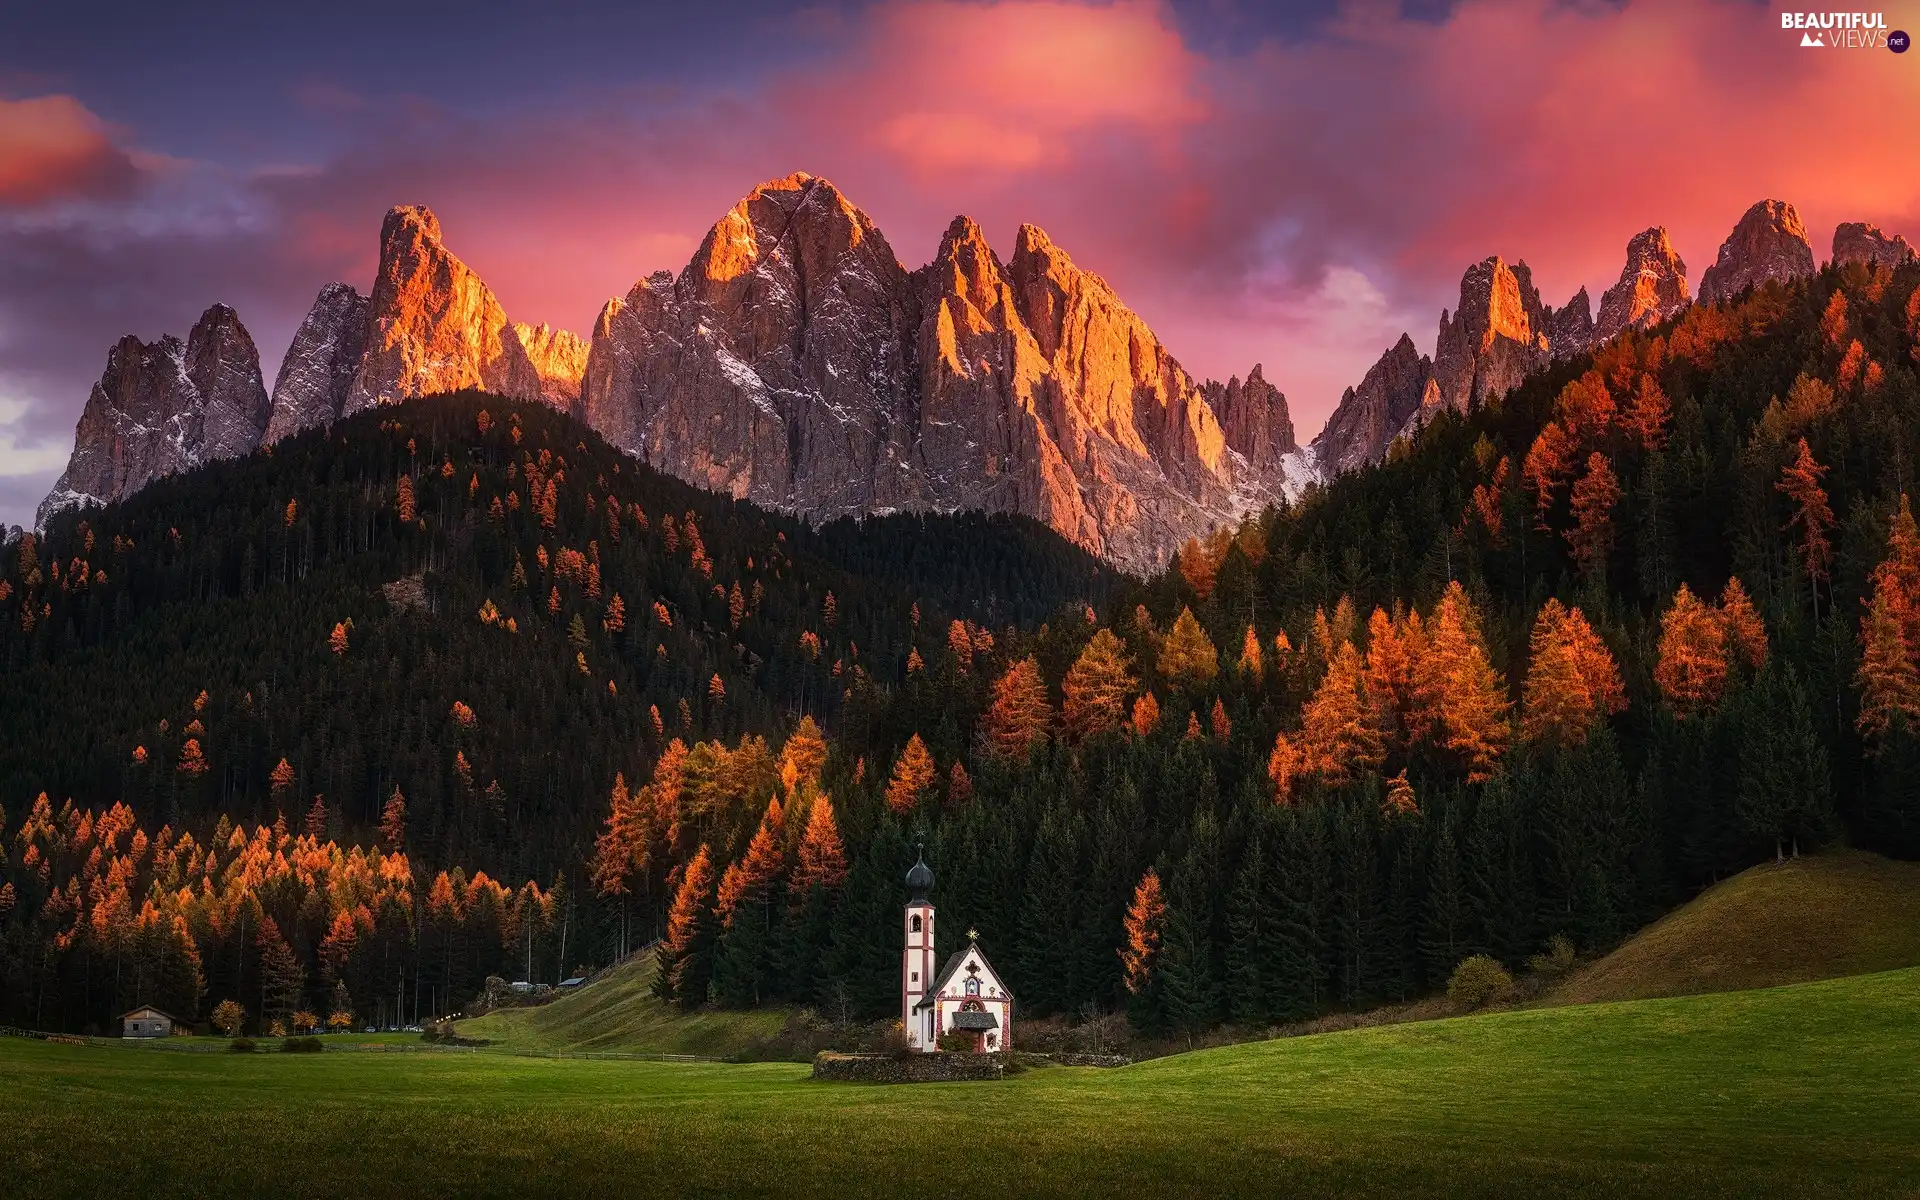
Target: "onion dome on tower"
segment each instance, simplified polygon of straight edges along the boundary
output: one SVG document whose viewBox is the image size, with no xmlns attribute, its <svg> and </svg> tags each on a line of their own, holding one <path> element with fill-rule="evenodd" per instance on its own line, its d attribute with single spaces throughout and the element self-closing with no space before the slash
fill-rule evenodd
<svg viewBox="0 0 1920 1200">
<path fill-rule="evenodd" d="M 905 882 L 911 893 L 911 902 L 922 903 L 927 901 L 929 892 L 934 884 L 934 874 L 924 861 L 924 850 L 921 846 L 917 851 L 916 864 L 906 873 Z"/>
</svg>

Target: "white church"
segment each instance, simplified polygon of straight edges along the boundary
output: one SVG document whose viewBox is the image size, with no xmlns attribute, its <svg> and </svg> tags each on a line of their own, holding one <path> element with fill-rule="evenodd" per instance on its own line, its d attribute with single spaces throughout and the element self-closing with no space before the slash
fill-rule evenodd
<svg viewBox="0 0 1920 1200">
<path fill-rule="evenodd" d="M 902 1014 L 911 1050 L 936 1053 L 942 1033 L 970 1033 L 974 1053 L 1001 1053 L 1013 1049 L 1013 995 L 991 966 L 977 944 L 977 935 L 970 929 L 966 949 L 953 953 L 936 971 L 935 908 L 927 897 L 935 879 L 921 856 L 907 874 L 905 882 L 911 894 L 905 910 L 905 946 L 902 975 Z"/>
</svg>

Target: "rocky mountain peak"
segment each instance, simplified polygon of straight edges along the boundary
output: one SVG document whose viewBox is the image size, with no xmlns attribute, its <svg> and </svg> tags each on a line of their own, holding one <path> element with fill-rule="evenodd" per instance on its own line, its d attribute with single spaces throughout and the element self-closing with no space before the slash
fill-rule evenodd
<svg viewBox="0 0 1920 1200">
<path fill-rule="evenodd" d="M 1805 228 L 1793 204 L 1769 199 L 1755 203 L 1745 213 L 1720 248 L 1716 262 L 1702 275 L 1699 298 L 1702 303 L 1714 303 L 1730 299 L 1745 289 L 1770 281 L 1784 282 L 1813 275 L 1816 266 Z"/>
<path fill-rule="evenodd" d="M 1625 264 L 1619 281 L 1604 293 L 1595 327 L 1595 345 L 1608 341 L 1630 328 L 1642 328 L 1662 322 L 1691 303 L 1684 262 L 1676 252 L 1664 227 L 1652 227 L 1634 236 L 1628 244 Z"/>
<path fill-rule="evenodd" d="M 382 224 L 380 261 L 370 299 L 365 345 L 340 413 L 420 395 L 472 387 L 569 408 L 576 404 L 586 355 L 577 336 L 540 335 L 533 347 L 523 343 L 531 328 L 510 323 L 500 303 L 479 276 L 443 245 L 439 220 L 426 206 L 406 205 L 391 208 Z"/>
<path fill-rule="evenodd" d="M 1405 334 L 1373 364 L 1356 387 L 1348 388 L 1324 429 L 1312 442 L 1316 464 L 1323 474 L 1331 475 L 1355 469 L 1377 460 L 1391 442 L 1423 407 L 1436 407 L 1442 403 L 1431 361 L 1419 353 L 1410 336 Z"/>
<path fill-rule="evenodd" d="M 529 325 L 515 321 L 512 325 L 513 338 L 502 339 L 507 361 L 505 394 L 523 398 L 537 398 L 555 408 L 571 410 L 577 402 L 589 351 L 588 343 L 570 331 L 554 328 L 545 323 Z"/>
<path fill-rule="evenodd" d="M 110 349 L 105 371 L 90 393 L 76 428 L 75 443 L 68 467 L 38 510 L 38 526 L 60 509 L 91 503 L 105 504 L 127 496 L 153 480 L 206 462 L 245 454 L 257 446 L 272 411 L 261 378 L 256 346 L 233 309 L 216 303 L 198 319 L 185 343 L 170 334 L 149 345 L 129 334 Z"/>
<path fill-rule="evenodd" d="M 1587 351 L 1593 344 L 1595 328 L 1587 289 L 1582 285 L 1565 306 L 1557 310 L 1546 310 L 1546 319 L 1549 356 L 1555 360 L 1562 360 Z"/>
<path fill-rule="evenodd" d="M 928 272 L 951 272 L 955 285 L 950 289 L 956 294 L 971 297 L 977 303 L 988 298 L 1002 283 L 1001 266 L 979 225 L 972 218 L 962 215 L 954 218 L 943 235 L 933 263 L 929 265 Z"/>
<path fill-rule="evenodd" d="M 340 416 L 366 347 L 370 301 L 347 283 L 331 283 L 322 288 L 288 348 L 275 381 L 271 397 L 272 412 L 263 440 L 269 444 L 308 428 L 326 426 Z"/>
<path fill-rule="evenodd" d="M 648 280 L 602 311 L 588 356 L 579 410 L 611 440 L 690 482 L 815 517 L 903 509 L 974 508 L 1030 514 L 1097 553 L 1138 570 L 1159 565 L 1180 542 L 1272 498 L 1250 463 L 1277 458 L 1293 445 L 1283 397 L 1254 371 L 1245 382 L 1210 386 L 1235 417 L 1231 442 L 1204 393 L 1102 279 L 1081 269 L 1036 226 L 1021 227 L 1010 260 L 996 255 L 978 224 L 962 215 L 949 224 L 932 263 L 909 274 L 872 221 L 825 180 L 800 173 L 758 186 L 717 223 L 669 292 Z"/>
<path fill-rule="evenodd" d="M 1902 236 L 1885 234 L 1875 226 L 1862 222 L 1849 222 L 1837 225 L 1832 242 L 1832 261 L 1837 265 L 1863 263 L 1877 267 L 1896 268 L 1916 258 L 1916 248 Z"/>
<path fill-rule="evenodd" d="M 392 207 L 383 219 L 381 237 L 383 248 L 405 238 L 416 238 L 438 242 L 441 238 L 441 227 L 438 219 L 431 209 L 423 205 L 401 205 Z"/>
<path fill-rule="evenodd" d="M 1221 427 L 1227 445 L 1241 455 L 1256 474 L 1264 477 L 1287 470 L 1287 459 L 1299 450 L 1284 394 L 1264 378 L 1261 364 L 1254 364 L 1244 380 L 1231 376 L 1225 385 L 1210 381 L 1203 386 L 1203 393 Z"/>
<path fill-rule="evenodd" d="M 1490 392 L 1501 395 L 1548 358 L 1544 311 L 1525 262 L 1509 265 L 1496 254 L 1468 268 L 1461 281 L 1458 307 L 1452 319 L 1443 311 L 1432 365 L 1442 404 L 1461 412 Z"/>
<path fill-rule="evenodd" d="M 233 458 L 251 451 L 259 444 L 271 414 L 271 403 L 263 384 L 257 348 L 235 311 L 222 303 L 209 307 L 189 333 L 184 360 L 187 377 L 201 401 L 202 442 L 196 456 L 199 461 Z"/>
</svg>

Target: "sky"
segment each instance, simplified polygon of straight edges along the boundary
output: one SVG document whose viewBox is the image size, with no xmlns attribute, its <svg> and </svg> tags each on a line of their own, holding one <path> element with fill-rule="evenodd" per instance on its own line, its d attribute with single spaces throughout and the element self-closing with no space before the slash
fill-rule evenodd
<svg viewBox="0 0 1920 1200">
<path fill-rule="evenodd" d="M 710 225 L 757 183 L 802 170 L 829 178 L 873 218 L 908 268 L 927 262 L 953 215 L 974 216 L 1004 255 L 1027 221 L 1111 283 L 1194 375 L 1224 379 L 1256 364 L 1285 392 L 1303 442 L 1403 330 L 1427 353 L 1467 266 L 1493 253 L 1528 263 L 1548 305 L 1616 280 L 1632 233 L 1666 225 L 1695 284 L 1742 211 L 1764 197 L 1796 203 L 1823 260 L 1836 222 L 1864 219 L 1920 242 L 1920 53 L 1802 48 L 1776 5 L 1745 0 L 1336 0 L 1288 5 L 1227 0 L 874 0 L 808 4 L 723 0 L 695 4 L 346 0 L 300 6 L 227 1 L 0 3 L 0 524 L 27 524 L 71 452 L 74 424 L 116 338 L 183 335 L 210 303 L 232 304 L 256 339 L 269 388 L 297 322 L 326 282 L 371 285 L 381 214 L 395 203 L 426 203 L 439 214 L 448 246 L 486 278 L 513 319 L 588 331 L 601 303 L 656 269 L 681 269 Z M 1887 1 L 1887 26 L 1920 30 L 1920 0 Z"/>
</svg>

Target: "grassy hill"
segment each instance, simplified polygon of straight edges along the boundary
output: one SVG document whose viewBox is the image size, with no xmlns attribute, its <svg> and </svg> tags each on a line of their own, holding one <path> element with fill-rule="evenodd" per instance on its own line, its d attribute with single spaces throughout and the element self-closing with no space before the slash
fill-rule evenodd
<svg viewBox="0 0 1920 1200">
<path fill-rule="evenodd" d="M 1729 991 L 1853 975 L 1920 965 L 1920 864 L 1899 862 L 1861 851 L 1841 850 L 1753 868 L 1722 882 L 1635 935 L 1613 953 L 1577 971 L 1549 996 L 1552 1003 L 1573 1004 Z"/>
<path fill-rule="evenodd" d="M 504 1010 L 458 1023 L 461 1036 L 483 1038 L 506 1049 L 581 1052 L 585 1051 L 686 1054 L 721 1057 L 745 1052 L 777 1036 L 786 1020 L 786 1010 L 772 1009 L 741 1011 L 711 1010 L 689 1013 L 656 998 L 651 990 L 657 964 L 651 954 L 642 953 L 615 967 L 608 974 L 576 992 L 539 1007 Z"/>
<path fill-rule="evenodd" d="M 1909 1195 L 1920 1172 L 1920 1110 L 1910 1103 L 1913 1063 L 1920 1060 L 1920 969 L 1755 991 L 1502 1013 L 1221 1048 L 1111 1071 L 1036 1069 L 1002 1083 L 884 1087 L 812 1083 L 804 1066 L 546 1060 L 484 1054 L 185 1055 L 0 1040 L 0 1172 L 39 1196 L 299 1194 L 305 1196 L 521 1195 L 554 1188 L 554 1163 L 564 1163 L 566 1189 L 584 1194 L 859 1196 L 945 1195 L 987 1187 L 1000 1194 L 1587 1196 Z M 937 1129 L 903 1154 L 902 1129 Z M 138 1129 L 165 1129 L 189 1136 L 128 1137 Z"/>
</svg>

